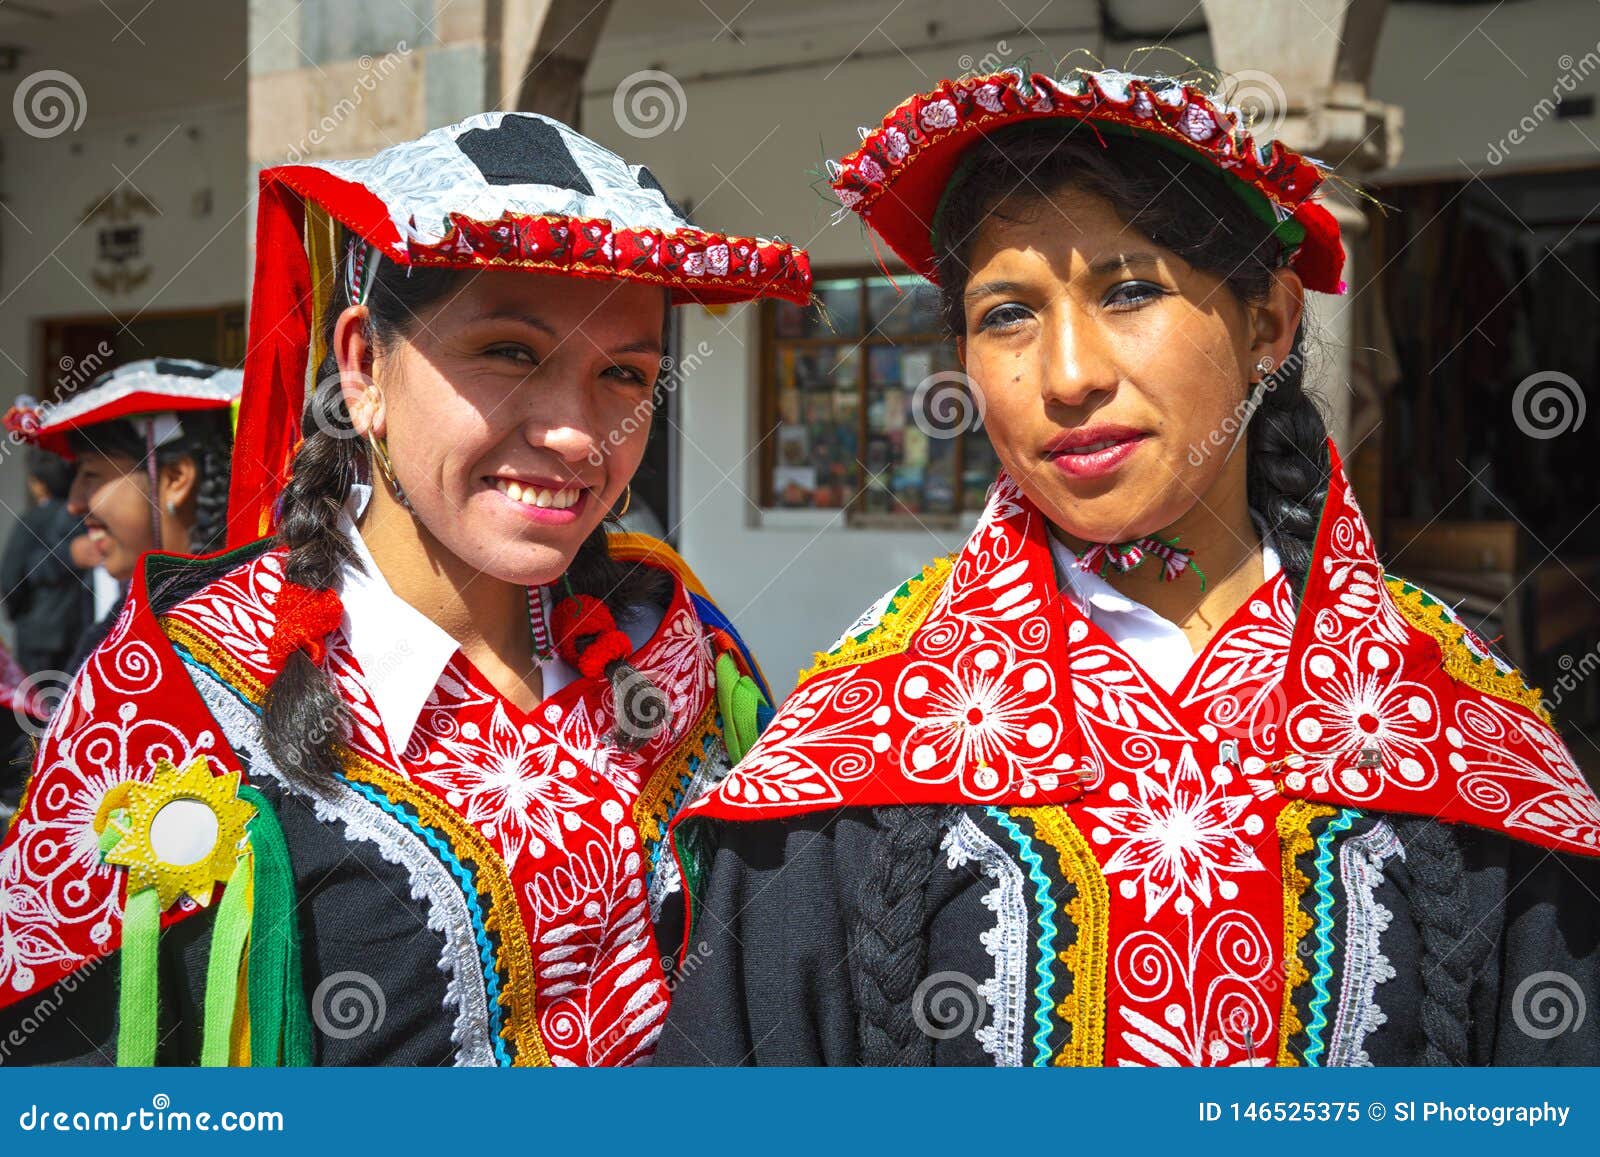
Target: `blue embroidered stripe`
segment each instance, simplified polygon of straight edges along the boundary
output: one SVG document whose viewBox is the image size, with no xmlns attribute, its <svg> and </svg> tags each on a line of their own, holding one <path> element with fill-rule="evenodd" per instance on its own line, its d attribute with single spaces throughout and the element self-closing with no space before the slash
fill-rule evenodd
<svg viewBox="0 0 1600 1157">
<path fill-rule="evenodd" d="M 469 911 L 484 973 L 491 1023 L 490 1038 L 500 1064 L 509 1067 L 512 1062 L 503 1036 L 504 1018 L 501 1006 L 501 977 L 496 963 L 494 947 L 487 933 L 485 917 L 473 874 L 456 855 L 447 838 L 425 825 L 405 808 L 371 785 L 353 781 L 341 775 L 339 779 L 422 838 L 446 866 L 457 881 Z"/>
<path fill-rule="evenodd" d="M 471 917 L 485 979 L 488 1009 L 491 1017 L 490 1039 L 500 1065 L 510 1067 L 512 1061 L 502 1034 L 504 1022 L 500 999 L 501 977 L 496 962 L 493 944 L 488 935 L 480 895 L 475 882 L 475 876 L 456 855 L 448 840 L 376 789 L 354 781 L 341 774 L 339 780 L 411 830 L 429 846 L 457 882 Z M 202 672 L 231 692 L 243 706 L 259 717 L 260 707 L 181 644 L 174 643 L 174 650 L 185 664 Z"/>
<path fill-rule="evenodd" d="M 720 713 L 715 713 L 712 725 L 701 737 L 701 755 L 690 755 L 686 761 L 686 772 L 678 778 L 664 813 L 658 820 L 658 834 L 654 839 L 647 841 L 650 872 L 652 879 L 658 867 L 665 842 L 665 835 L 678 812 L 687 803 L 686 794 L 689 785 L 693 783 L 703 763 L 703 757 L 710 754 L 713 741 L 721 734 L 722 722 Z"/>
<path fill-rule="evenodd" d="M 1035 899 L 1039 907 L 1039 931 L 1035 971 L 1039 979 L 1034 989 L 1035 1000 L 1034 1019 L 1037 1027 L 1032 1039 L 1036 1050 L 1034 1064 L 1040 1066 L 1049 1065 L 1051 1058 L 1050 1037 L 1054 1004 L 1051 998 L 1053 979 L 1054 945 L 1057 931 L 1054 918 L 1056 906 L 1050 894 L 1050 882 L 1039 855 L 1033 850 L 1033 842 L 1017 825 L 1003 809 L 986 806 L 985 811 L 1005 832 L 1016 845 L 1035 889 Z"/>
<path fill-rule="evenodd" d="M 1313 886 L 1318 897 L 1315 909 L 1315 933 L 1317 945 L 1313 978 L 1314 994 L 1310 1002 L 1304 1065 L 1317 1066 L 1326 1047 L 1325 1034 L 1328 1028 L 1327 1007 L 1331 998 L 1330 985 L 1333 972 L 1332 960 L 1333 940 L 1333 909 L 1334 898 L 1332 860 L 1336 837 L 1349 829 L 1359 813 L 1355 810 L 1343 809 L 1325 825 L 1317 840 L 1317 854 L 1313 865 L 1317 874 Z"/>
</svg>

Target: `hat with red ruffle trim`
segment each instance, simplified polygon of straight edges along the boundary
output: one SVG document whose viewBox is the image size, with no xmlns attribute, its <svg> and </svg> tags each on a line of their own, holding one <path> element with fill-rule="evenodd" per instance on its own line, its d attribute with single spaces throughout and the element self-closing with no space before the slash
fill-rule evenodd
<svg viewBox="0 0 1600 1157">
<path fill-rule="evenodd" d="M 255 274 L 244 390 L 230 498 L 229 544 L 237 545 L 267 534 L 298 441 L 308 375 L 321 362 L 317 324 L 342 276 L 360 302 L 381 259 L 414 266 L 517 269 L 590 278 L 640 281 L 666 287 L 676 303 L 728 304 L 771 296 L 804 304 L 810 300 L 811 276 L 806 251 L 785 242 L 707 232 L 693 226 L 644 166 L 632 165 L 562 123 L 534 113 L 492 111 L 359 160 L 280 165 L 261 171 Z M 339 225 L 361 242 L 339 253 Z"/>
<path fill-rule="evenodd" d="M 831 182 L 844 207 L 855 212 L 916 272 L 936 282 L 933 228 L 940 202 L 968 147 L 981 136 L 1019 122 L 1049 118 L 1083 120 L 1096 129 L 1132 132 L 1216 165 L 1257 216 L 1274 229 L 1307 289 L 1342 294 L 1344 253 L 1336 218 L 1314 198 L 1327 169 L 1275 142 L 1255 143 L 1240 113 L 1221 98 L 1167 77 L 1136 75 L 1115 70 L 1074 70 L 1062 79 L 1010 70 L 946 81 L 933 90 L 902 101 L 876 129 L 862 130 L 863 145 L 828 169 Z"/>
<path fill-rule="evenodd" d="M 183 359 L 155 358 L 128 363 L 98 377 L 87 390 L 44 405 L 22 396 L 4 415 L 3 425 L 15 438 L 69 459 L 75 458 L 69 435 L 112 421 L 127 420 L 141 427 L 152 450 L 182 438 L 184 413 L 227 410 L 239 400 L 242 378 L 240 371 Z"/>
</svg>

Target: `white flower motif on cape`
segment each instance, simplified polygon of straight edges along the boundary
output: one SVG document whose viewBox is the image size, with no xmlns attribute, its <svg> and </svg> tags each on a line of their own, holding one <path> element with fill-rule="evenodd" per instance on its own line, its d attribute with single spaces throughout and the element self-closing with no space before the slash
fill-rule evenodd
<svg viewBox="0 0 1600 1157">
<path fill-rule="evenodd" d="M 503 705 L 496 703 L 487 736 L 475 723 L 464 723 L 457 738 L 440 740 L 442 750 L 430 758 L 434 766 L 415 772 L 418 778 L 443 790 L 450 805 L 464 810 L 465 818 L 498 843 L 508 867 L 514 867 L 524 851 L 538 858 L 550 844 L 565 849 L 564 834 L 578 822 L 575 809 L 591 801 L 577 786 L 580 769 L 530 724 L 519 729 L 512 724 Z"/>
<path fill-rule="evenodd" d="M 1090 833 L 1094 843 L 1114 848 L 1103 869 L 1106 877 L 1127 876 L 1120 884 L 1124 896 L 1131 897 L 1143 891 L 1146 920 L 1152 919 L 1171 899 L 1180 915 L 1192 913 L 1196 901 L 1208 908 L 1218 896 L 1227 901 L 1237 895 L 1237 884 L 1225 878 L 1230 875 L 1265 870 L 1249 840 L 1260 835 L 1266 826 L 1260 815 L 1245 814 L 1253 798 L 1245 791 L 1227 792 L 1231 776 L 1224 775 L 1222 784 L 1202 773 L 1190 745 L 1185 744 L 1175 769 L 1169 760 L 1158 759 L 1151 771 L 1135 773 L 1135 795 L 1124 782 L 1113 783 L 1108 792 L 1115 806 L 1085 808 L 1101 824 Z"/>
<path fill-rule="evenodd" d="M 958 778 L 979 798 L 995 795 L 1018 781 L 1020 771 L 1040 762 L 1058 744 L 1063 724 L 1055 704 L 1056 680 L 1048 664 L 1036 658 L 1017 659 L 1010 642 L 1000 638 L 971 643 L 949 662 L 918 661 L 905 666 L 894 690 L 895 708 L 913 723 L 902 744 L 902 766 L 908 779 L 936 783 Z"/>
<path fill-rule="evenodd" d="M 1433 743 L 1440 734 L 1439 704 L 1434 692 L 1424 684 L 1401 677 L 1401 657 L 1385 642 L 1356 643 L 1349 653 L 1340 648 L 1317 646 L 1309 648 L 1301 665 L 1302 677 L 1312 699 L 1293 708 L 1287 723 L 1288 741 L 1299 751 L 1321 757 L 1329 769 L 1337 771 L 1342 787 L 1358 799 L 1370 795 L 1382 785 L 1386 772 L 1397 771 L 1399 782 L 1418 788 L 1432 784 L 1438 775 Z M 1364 747 L 1376 747 L 1382 767 L 1372 774 L 1354 765 Z"/>
</svg>

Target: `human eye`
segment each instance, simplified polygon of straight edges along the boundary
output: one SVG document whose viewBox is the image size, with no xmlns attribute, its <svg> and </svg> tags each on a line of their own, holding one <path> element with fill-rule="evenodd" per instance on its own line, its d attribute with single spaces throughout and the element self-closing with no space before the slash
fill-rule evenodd
<svg viewBox="0 0 1600 1157">
<path fill-rule="evenodd" d="M 990 309 L 983 315 L 978 328 L 982 331 L 1001 333 L 1012 332 L 1033 315 L 1026 307 L 1014 302 L 1009 302 Z"/>
<path fill-rule="evenodd" d="M 1130 280 L 1119 283 L 1110 290 L 1103 301 L 1104 307 L 1117 311 L 1125 311 L 1134 309 L 1154 299 L 1165 295 L 1167 291 L 1163 287 L 1152 282 L 1141 280 Z"/>
</svg>

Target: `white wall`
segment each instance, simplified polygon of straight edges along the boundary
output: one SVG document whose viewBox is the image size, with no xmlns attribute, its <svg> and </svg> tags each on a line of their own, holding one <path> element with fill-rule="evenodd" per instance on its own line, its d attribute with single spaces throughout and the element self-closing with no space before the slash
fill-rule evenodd
<svg viewBox="0 0 1600 1157">
<path fill-rule="evenodd" d="M 1529 2 L 1458 7 L 1417 3 L 1390 5 L 1374 64 L 1371 95 L 1404 108 L 1404 153 L 1394 168 L 1373 179 L 1466 179 L 1475 174 L 1600 165 L 1600 114 L 1564 122 L 1545 114 L 1519 144 L 1506 139 L 1526 116 L 1540 117 L 1535 106 L 1555 93 L 1600 96 L 1600 7 L 1591 0 L 1533 0 Z"/>
</svg>

